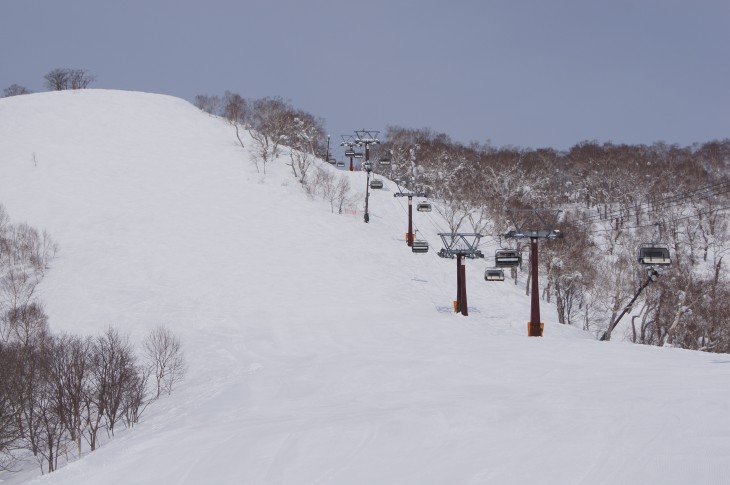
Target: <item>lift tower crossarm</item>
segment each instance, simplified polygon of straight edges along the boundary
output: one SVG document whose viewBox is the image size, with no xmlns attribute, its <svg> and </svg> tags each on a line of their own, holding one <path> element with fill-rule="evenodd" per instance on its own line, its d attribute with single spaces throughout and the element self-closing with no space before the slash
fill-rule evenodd
<svg viewBox="0 0 730 485">
<path fill-rule="evenodd" d="M 380 131 L 361 129 L 363 130 L 355 130 L 356 136 L 356 140 L 359 145 L 365 145 L 366 147 L 370 144 L 381 144 L 377 137 Z"/>
<path fill-rule="evenodd" d="M 444 248 L 440 250 L 438 254 L 440 257 L 453 259 L 456 256 L 460 255 L 471 259 L 484 258 L 483 254 L 478 248 L 479 241 L 482 235 L 478 233 L 438 233 L 442 240 Z"/>
</svg>

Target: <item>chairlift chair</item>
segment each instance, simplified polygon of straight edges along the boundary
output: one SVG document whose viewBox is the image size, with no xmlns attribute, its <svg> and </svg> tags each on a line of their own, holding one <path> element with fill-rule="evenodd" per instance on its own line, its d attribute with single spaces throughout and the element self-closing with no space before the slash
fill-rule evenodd
<svg viewBox="0 0 730 485">
<path fill-rule="evenodd" d="M 415 253 L 427 253 L 429 249 L 428 241 L 424 240 L 414 240 L 412 244 L 412 252 Z"/>
<path fill-rule="evenodd" d="M 375 179 L 371 180 L 369 185 L 371 189 L 382 189 L 383 187 L 383 181 L 379 179 Z"/>
<path fill-rule="evenodd" d="M 431 212 L 432 208 L 430 203 L 425 202 L 421 202 L 417 204 L 417 211 L 422 212 Z"/>
<path fill-rule="evenodd" d="M 363 156 L 364 156 L 362 152 L 354 152 L 354 158 L 363 158 Z"/>
<path fill-rule="evenodd" d="M 380 158 L 378 161 L 379 166 L 386 167 L 391 165 L 391 162 L 389 158 Z"/>
<path fill-rule="evenodd" d="M 355 151 L 352 149 L 347 149 L 345 152 L 345 156 L 350 157 L 354 157 L 355 155 Z"/>
<path fill-rule="evenodd" d="M 665 244 L 645 243 L 640 245 L 638 252 L 638 260 L 641 264 L 649 266 L 657 265 L 662 266 L 667 266 L 671 265 L 671 261 L 669 247 Z"/>
<path fill-rule="evenodd" d="M 520 266 L 522 259 L 521 254 L 517 250 L 513 249 L 500 249 L 495 252 L 495 266 L 499 268 L 508 267 L 516 267 Z"/>
<path fill-rule="evenodd" d="M 504 281 L 505 279 L 504 271 L 500 268 L 490 268 L 485 270 L 484 277 L 485 281 Z"/>
<path fill-rule="evenodd" d="M 345 167 L 345 162 L 343 161 L 337 161 L 336 164 L 336 166 L 341 168 Z"/>
<path fill-rule="evenodd" d="M 336 165 L 337 162 L 335 158 L 330 158 L 328 161 L 328 163 L 333 164 L 331 165 Z"/>
</svg>

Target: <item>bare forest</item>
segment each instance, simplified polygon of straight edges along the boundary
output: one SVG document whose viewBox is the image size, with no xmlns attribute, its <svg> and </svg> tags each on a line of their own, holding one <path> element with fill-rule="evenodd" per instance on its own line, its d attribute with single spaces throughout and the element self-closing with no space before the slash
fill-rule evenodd
<svg viewBox="0 0 730 485">
<path fill-rule="evenodd" d="M 186 372 L 180 339 L 161 326 L 149 333 L 139 358 L 128 337 L 110 326 L 101 335 L 85 337 L 67 334 L 54 334 L 50 331 L 49 320 L 36 290 L 51 265 L 58 248 L 49 235 L 23 223 L 13 224 L 0 204 L 0 376 L 0 470 L 13 470 L 17 460 L 35 459 L 43 472 L 52 472 L 62 464 L 95 450 L 102 442 L 111 438 L 120 424 L 127 427 L 134 426 L 147 406 L 162 394 L 170 394 Z"/>
<path fill-rule="evenodd" d="M 713 352 L 730 352 L 730 298 L 726 254 L 730 247 L 727 211 L 730 207 L 730 139 L 685 147 L 660 143 L 636 146 L 583 142 L 562 153 L 551 149 L 496 148 L 488 145 L 454 143 L 448 136 L 430 131 L 390 127 L 376 157 L 389 157 L 393 163 L 383 175 L 428 192 L 453 231 L 482 233 L 486 241 L 521 250 L 529 261 L 529 248 L 503 236 L 514 228 L 508 214 L 508 209 L 543 208 L 561 210 L 558 227 L 564 238 L 540 244 L 540 279 L 542 300 L 556 303 L 560 323 L 577 326 L 601 338 L 646 280 L 645 270 L 637 262 L 637 248 L 643 243 L 663 243 L 669 245 L 673 265 L 657 278 L 633 305 L 619 330 L 632 342 L 654 345 L 667 345 Z M 511 277 L 515 284 L 529 279 L 529 265 L 524 263 Z"/>
</svg>

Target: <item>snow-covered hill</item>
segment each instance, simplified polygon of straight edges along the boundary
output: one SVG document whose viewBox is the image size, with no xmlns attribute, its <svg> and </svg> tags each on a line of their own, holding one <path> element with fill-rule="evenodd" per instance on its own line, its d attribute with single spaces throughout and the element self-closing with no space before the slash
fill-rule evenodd
<svg viewBox="0 0 730 485">
<path fill-rule="evenodd" d="M 371 194 L 369 225 L 358 215 L 333 215 L 327 203 L 307 197 L 282 160 L 268 166 L 266 176 L 258 174 L 230 125 L 169 96 L 98 90 L 38 94 L 0 99 L 0 200 L 12 218 L 49 231 L 60 251 L 40 289 L 53 330 L 95 335 L 112 324 L 138 341 L 149 330 L 162 323 L 182 338 L 190 372 L 175 393 L 150 406 L 137 427 L 122 432 L 98 450 L 48 476 L 38 478 L 35 469 L 0 476 L 5 483 L 118 484 L 280 483 L 285 484 L 507 484 L 544 483 L 567 484 L 726 483 L 730 474 L 730 357 L 593 340 L 578 330 L 557 324 L 554 309 L 544 304 L 545 338 L 526 337 L 529 303 L 522 285 L 483 282 L 484 261 L 466 261 L 470 317 L 453 314 L 456 262 L 410 252 L 405 244 L 406 201 L 392 196 L 393 184 Z M 445 227 L 435 215 L 415 214 L 419 231 L 438 249 L 437 233 Z M 355 187 L 365 188 L 364 174 L 344 172 Z"/>
</svg>

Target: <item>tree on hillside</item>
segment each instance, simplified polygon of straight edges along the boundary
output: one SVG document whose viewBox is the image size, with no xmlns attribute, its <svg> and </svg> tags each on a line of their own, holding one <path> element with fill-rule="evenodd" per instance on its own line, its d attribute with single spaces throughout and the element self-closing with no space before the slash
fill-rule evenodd
<svg viewBox="0 0 730 485">
<path fill-rule="evenodd" d="M 57 399 L 56 406 L 61 422 L 69 434 L 70 440 L 76 444 L 78 456 L 82 454 L 82 437 L 85 424 L 85 418 L 84 407 L 86 394 L 89 392 L 92 373 L 91 362 L 91 351 L 93 343 L 91 337 L 84 338 L 71 335 L 62 335 L 51 339 L 49 357 L 50 381 Z"/>
<path fill-rule="evenodd" d="M 287 137 L 289 147 L 290 163 L 288 164 L 292 169 L 294 176 L 298 178 L 301 184 L 305 183 L 307 174 L 322 144 L 322 141 L 325 137 L 323 122 L 310 114 L 302 111 L 298 111 L 291 125 L 291 129 Z"/>
<path fill-rule="evenodd" d="M 144 352 L 151 375 L 154 376 L 156 389 L 154 399 L 159 398 L 162 392 L 170 394 L 174 386 L 184 378 L 186 367 L 180 339 L 176 336 L 166 327 L 160 326 L 151 331 L 144 343 Z"/>
<path fill-rule="evenodd" d="M 263 172 L 266 173 L 266 165 L 280 155 L 280 145 L 286 143 L 294 128 L 296 112 L 289 103 L 278 97 L 267 97 L 253 101 L 247 127 L 253 142 L 252 155 L 258 169 L 258 161 L 263 163 Z"/>
<path fill-rule="evenodd" d="M 237 139 L 241 147 L 245 149 L 244 143 L 240 136 L 239 127 L 245 123 L 248 112 L 248 104 L 246 100 L 238 94 L 226 91 L 222 101 L 222 115 L 235 129 Z"/>
<path fill-rule="evenodd" d="M 58 91 L 72 89 L 86 89 L 91 83 L 95 81 L 95 76 L 89 74 L 86 70 L 82 69 L 57 68 L 44 75 L 45 85 L 50 91 Z"/>
<path fill-rule="evenodd" d="M 8 97 L 29 94 L 33 92 L 26 87 L 17 84 L 13 84 L 8 87 L 4 89 L 3 94 L 4 97 Z"/>
<path fill-rule="evenodd" d="M 20 434 L 18 427 L 17 414 L 17 409 L 15 404 L 16 398 L 13 394 L 13 389 L 11 376 L 15 374 L 15 369 L 17 362 L 16 346 L 0 343 L 0 368 L 4 377 L 0 381 L 0 470 L 7 470 L 12 465 L 14 458 L 12 453 L 16 447 Z"/>
<path fill-rule="evenodd" d="M 196 95 L 194 101 L 194 105 L 198 108 L 212 115 L 217 115 L 221 105 L 221 99 L 217 96 L 200 95 Z"/>
</svg>

